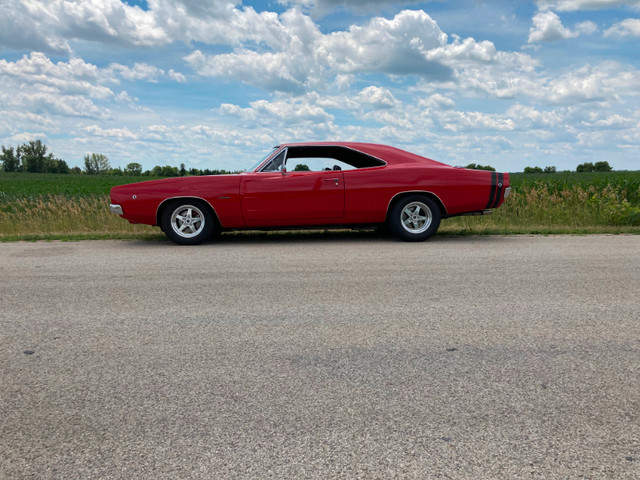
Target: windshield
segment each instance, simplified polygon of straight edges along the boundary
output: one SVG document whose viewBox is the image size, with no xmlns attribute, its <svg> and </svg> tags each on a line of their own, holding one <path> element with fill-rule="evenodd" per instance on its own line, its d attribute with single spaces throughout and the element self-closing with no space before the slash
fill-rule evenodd
<svg viewBox="0 0 640 480">
<path fill-rule="evenodd" d="M 266 155 L 250 168 L 245 171 L 248 172 L 252 172 L 257 168 L 266 160 L 274 154 L 279 147 L 276 146 Z"/>
</svg>

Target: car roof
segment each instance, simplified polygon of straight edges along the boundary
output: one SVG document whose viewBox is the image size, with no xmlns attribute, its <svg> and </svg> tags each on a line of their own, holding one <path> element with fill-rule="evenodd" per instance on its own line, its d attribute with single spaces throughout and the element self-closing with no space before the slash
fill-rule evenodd
<svg viewBox="0 0 640 480">
<path fill-rule="evenodd" d="M 393 147 L 387 145 L 361 142 L 303 142 L 299 143 L 284 143 L 277 146 L 280 147 L 311 146 L 332 146 L 350 148 L 380 159 L 391 165 L 407 163 L 426 163 L 435 166 L 441 166 L 448 167 L 449 165 Z"/>
</svg>

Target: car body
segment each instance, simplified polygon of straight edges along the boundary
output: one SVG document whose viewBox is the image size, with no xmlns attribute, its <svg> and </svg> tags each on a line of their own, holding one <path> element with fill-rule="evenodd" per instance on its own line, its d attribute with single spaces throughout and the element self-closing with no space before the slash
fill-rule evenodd
<svg viewBox="0 0 640 480">
<path fill-rule="evenodd" d="M 508 174 L 454 167 L 389 146 L 366 143 L 344 142 L 294 143 L 279 145 L 253 167 L 244 173 L 227 175 L 178 177 L 117 186 L 111 189 L 111 210 L 131 222 L 160 226 L 170 239 L 180 244 L 196 244 L 223 230 L 363 226 L 388 225 L 391 232 L 403 240 L 414 241 L 424 240 L 436 232 L 441 219 L 457 215 L 486 214 L 500 205 L 510 192 Z"/>
</svg>

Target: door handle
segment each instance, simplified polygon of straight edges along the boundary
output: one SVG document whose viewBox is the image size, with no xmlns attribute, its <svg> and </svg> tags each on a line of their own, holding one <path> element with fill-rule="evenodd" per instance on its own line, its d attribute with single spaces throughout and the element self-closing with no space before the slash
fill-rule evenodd
<svg viewBox="0 0 640 480">
<path fill-rule="evenodd" d="M 326 181 L 330 181 L 335 182 L 336 185 L 340 184 L 339 183 L 339 178 L 328 178 L 324 180 Z"/>
</svg>

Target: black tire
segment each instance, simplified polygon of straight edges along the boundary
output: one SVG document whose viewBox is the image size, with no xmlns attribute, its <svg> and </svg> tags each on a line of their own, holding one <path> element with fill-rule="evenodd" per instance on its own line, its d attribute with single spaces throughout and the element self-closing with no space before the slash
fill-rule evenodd
<svg viewBox="0 0 640 480">
<path fill-rule="evenodd" d="M 194 245 L 199 244 L 212 237 L 214 233 L 218 228 L 216 220 L 208 205 L 200 200 L 194 199 L 179 199 L 169 203 L 164 210 L 161 217 L 161 228 L 167 237 L 174 242 L 180 245 Z"/>
<path fill-rule="evenodd" d="M 434 235 L 438 229 L 441 219 L 441 212 L 439 206 L 427 196 L 415 194 L 403 198 L 394 203 L 389 213 L 387 220 L 390 232 L 398 238 L 404 241 L 423 241 Z"/>
</svg>

